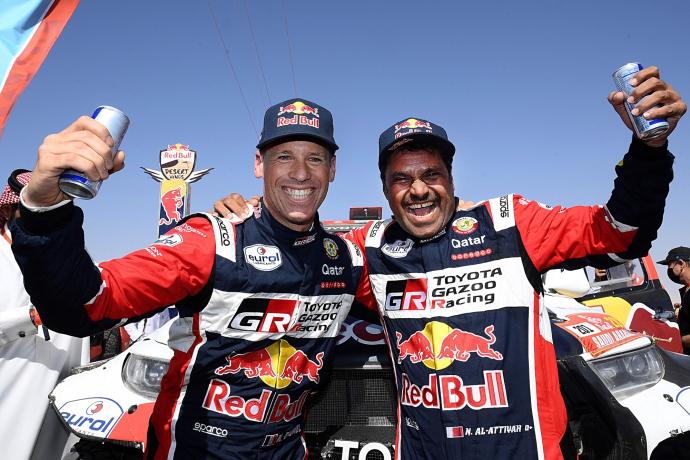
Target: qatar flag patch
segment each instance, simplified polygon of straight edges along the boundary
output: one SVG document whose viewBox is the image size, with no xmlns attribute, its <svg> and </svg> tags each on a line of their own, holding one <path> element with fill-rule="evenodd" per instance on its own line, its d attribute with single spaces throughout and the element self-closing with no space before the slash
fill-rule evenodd
<svg viewBox="0 0 690 460">
<path fill-rule="evenodd" d="M 460 438 L 464 436 L 463 431 L 463 427 L 461 426 L 455 426 L 453 427 L 446 427 L 446 434 L 447 438 Z"/>
</svg>

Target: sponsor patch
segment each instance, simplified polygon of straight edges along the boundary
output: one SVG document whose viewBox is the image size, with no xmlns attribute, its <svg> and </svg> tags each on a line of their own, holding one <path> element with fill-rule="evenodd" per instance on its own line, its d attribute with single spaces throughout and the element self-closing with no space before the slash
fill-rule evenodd
<svg viewBox="0 0 690 460">
<path fill-rule="evenodd" d="M 324 238 L 323 243 L 324 248 L 327 256 L 332 259 L 337 259 L 339 255 L 338 245 L 332 239 L 328 238 Z"/>
<path fill-rule="evenodd" d="M 479 225 L 478 220 L 472 217 L 465 216 L 457 219 L 452 223 L 452 227 L 455 232 L 461 234 L 465 235 L 473 233 L 477 229 Z"/>
<path fill-rule="evenodd" d="M 460 240 L 453 238 L 451 241 L 452 247 L 456 249 L 472 246 L 484 244 L 486 235 L 482 235 L 477 237 L 468 237 Z"/>
<path fill-rule="evenodd" d="M 323 264 L 322 267 L 322 274 L 328 276 L 340 276 L 343 274 L 345 267 L 339 266 L 331 266 L 327 264 Z"/>
<path fill-rule="evenodd" d="M 59 410 L 61 415 L 72 430 L 82 434 L 104 438 L 108 435 L 118 422 L 124 413 L 123 408 L 113 400 L 106 398 L 85 398 L 80 400 L 70 401 L 64 404 Z"/>
<path fill-rule="evenodd" d="M 271 271 L 276 269 L 282 265 L 282 256 L 280 250 L 275 246 L 270 246 L 258 244 L 245 247 L 244 252 L 246 262 L 248 263 L 258 270 L 263 271 Z"/>
<path fill-rule="evenodd" d="M 208 237 L 207 236 L 206 234 L 195 228 L 185 222 L 185 223 L 178 225 L 176 228 L 177 231 L 180 232 L 194 233 L 204 238 Z"/>
<path fill-rule="evenodd" d="M 316 237 L 316 234 L 312 234 L 307 236 L 301 237 L 295 240 L 293 244 L 294 247 L 297 247 L 306 245 L 314 241 Z"/>
<path fill-rule="evenodd" d="M 491 248 L 487 248 L 479 250 L 465 253 L 456 254 L 452 254 L 451 257 L 452 260 L 461 260 L 470 259 L 490 255 L 494 252 Z"/>
<path fill-rule="evenodd" d="M 343 289 L 347 286 L 345 282 L 335 281 L 331 281 L 333 282 L 321 282 L 320 284 L 320 288 L 325 289 Z"/>
<path fill-rule="evenodd" d="M 160 245 L 169 247 L 173 247 L 178 245 L 183 242 L 183 236 L 177 233 L 169 234 L 161 236 L 154 244 L 156 245 Z"/>
<path fill-rule="evenodd" d="M 144 249 L 152 256 L 155 257 L 162 257 L 162 253 L 154 246 L 150 246 Z"/>
<path fill-rule="evenodd" d="M 385 254 L 393 258 L 404 258 L 409 253 L 413 246 L 413 241 L 409 239 L 404 240 L 406 241 L 398 240 L 392 243 L 386 243 L 381 247 L 381 251 Z"/>
<path fill-rule="evenodd" d="M 223 438 L 227 437 L 228 433 L 227 429 L 222 428 L 199 422 L 195 422 L 193 430 L 198 432 L 210 435 Z"/>
</svg>

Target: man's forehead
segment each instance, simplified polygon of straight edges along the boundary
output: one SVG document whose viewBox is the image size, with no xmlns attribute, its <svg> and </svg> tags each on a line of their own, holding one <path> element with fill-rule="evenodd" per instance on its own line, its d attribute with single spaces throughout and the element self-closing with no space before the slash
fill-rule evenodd
<svg viewBox="0 0 690 460">
<path fill-rule="evenodd" d="M 281 143 L 270 147 L 266 149 L 266 153 L 285 153 L 304 152 L 312 154 L 330 155 L 330 151 L 324 146 L 318 143 L 306 140 L 295 140 Z"/>
<path fill-rule="evenodd" d="M 446 169 L 442 156 L 438 150 L 432 147 L 426 147 L 419 149 L 409 149 L 401 147 L 390 154 L 389 165 L 390 169 L 401 170 L 435 169 L 440 168 Z"/>
</svg>

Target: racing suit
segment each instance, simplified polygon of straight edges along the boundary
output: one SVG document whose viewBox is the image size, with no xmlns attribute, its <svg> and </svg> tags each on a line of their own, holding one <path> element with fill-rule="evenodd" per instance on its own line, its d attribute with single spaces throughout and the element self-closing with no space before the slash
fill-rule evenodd
<svg viewBox="0 0 690 460">
<path fill-rule="evenodd" d="M 81 210 L 71 204 L 41 214 L 24 209 L 15 230 L 15 254 L 26 279 L 26 286 L 45 323 L 59 331 L 87 334 L 109 322 L 153 313 L 170 304 L 176 304 L 180 317 L 170 329 L 169 346 L 175 351 L 151 417 L 146 457 L 153 459 L 306 459 L 306 448 L 302 436 L 307 398 L 319 387 L 331 361 L 337 335 L 351 305 L 362 273 L 362 256 L 354 245 L 328 233 L 317 223 L 309 232 L 295 232 L 281 225 L 264 208 L 241 224 L 209 215 L 197 215 L 186 220 L 149 247 L 95 267 L 84 249 Z"/>
<path fill-rule="evenodd" d="M 647 247 L 651 241 L 639 241 L 639 235 L 654 236 L 661 219 L 653 219 L 653 229 L 645 218 L 648 208 L 661 217 L 672 174 L 673 156 L 664 148 L 654 149 L 634 140 L 629 152 L 619 164 L 613 193 L 606 206 L 549 207 L 513 194 L 482 202 L 470 209 L 455 212 L 441 233 L 422 241 L 408 234 L 394 220 L 378 221 L 347 235 L 363 251 L 370 285 L 362 284 L 361 289 L 372 289 L 383 324 L 394 368 L 398 397 L 398 416 L 395 459 L 562 459 L 559 444 L 566 428 L 567 416 L 560 390 L 549 316 L 542 303 L 541 272 L 572 259 L 582 260 L 591 255 L 604 255 L 622 262 L 617 253 L 625 253 L 634 242 L 639 247 Z"/>
</svg>

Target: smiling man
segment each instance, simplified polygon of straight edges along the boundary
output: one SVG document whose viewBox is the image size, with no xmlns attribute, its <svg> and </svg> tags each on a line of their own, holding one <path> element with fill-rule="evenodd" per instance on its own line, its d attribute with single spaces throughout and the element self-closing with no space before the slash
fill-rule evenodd
<svg viewBox="0 0 690 460">
<path fill-rule="evenodd" d="M 208 215 L 193 215 L 150 246 L 123 257 L 94 266 L 83 246 L 82 212 L 61 194 L 57 180 L 64 169 L 78 169 L 93 179 L 103 179 L 123 167 L 123 154 L 110 155 L 112 140 L 104 127 L 84 116 L 63 131 L 45 138 L 33 176 L 22 195 L 21 215 L 12 230 L 15 235 L 13 250 L 23 272 L 26 286 L 45 323 L 56 330 L 82 336 L 121 320 L 149 314 L 175 303 L 181 317 L 171 327 L 169 345 L 175 351 L 153 411 L 146 450 L 148 459 L 304 459 L 307 455 L 302 435 L 307 398 L 319 387 L 331 361 L 337 335 L 355 297 L 355 291 L 363 275 L 361 255 L 353 244 L 327 234 L 318 222 L 317 211 L 336 172 L 332 116 L 328 110 L 310 101 L 294 99 L 275 105 L 266 111 L 263 131 L 255 157 L 254 174 L 264 182 L 264 199 L 252 217 L 241 223 Z"/>
<path fill-rule="evenodd" d="M 638 72 L 631 100 L 647 118 L 666 118 L 671 128 L 661 137 L 645 141 L 634 138 L 624 158 L 617 166 L 613 193 L 605 206 L 550 207 L 513 194 L 480 202 L 469 209 L 457 210 L 451 167 L 455 149 L 443 128 L 422 118 L 406 118 L 384 131 L 379 138 L 379 165 L 384 192 L 394 216 L 391 220 L 374 222 L 347 235 L 364 254 L 370 288 L 375 297 L 391 352 L 398 394 L 398 413 L 396 459 L 559 459 L 567 418 L 561 394 L 548 314 L 542 303 L 541 273 L 558 265 L 597 258 L 617 261 L 644 255 L 656 236 L 672 175 L 673 156 L 668 152 L 666 139 L 688 108 L 675 91 L 659 78 L 658 69 L 651 67 Z M 630 122 L 623 107 L 624 93 L 610 93 L 609 100 L 629 129 Z"/>
</svg>

